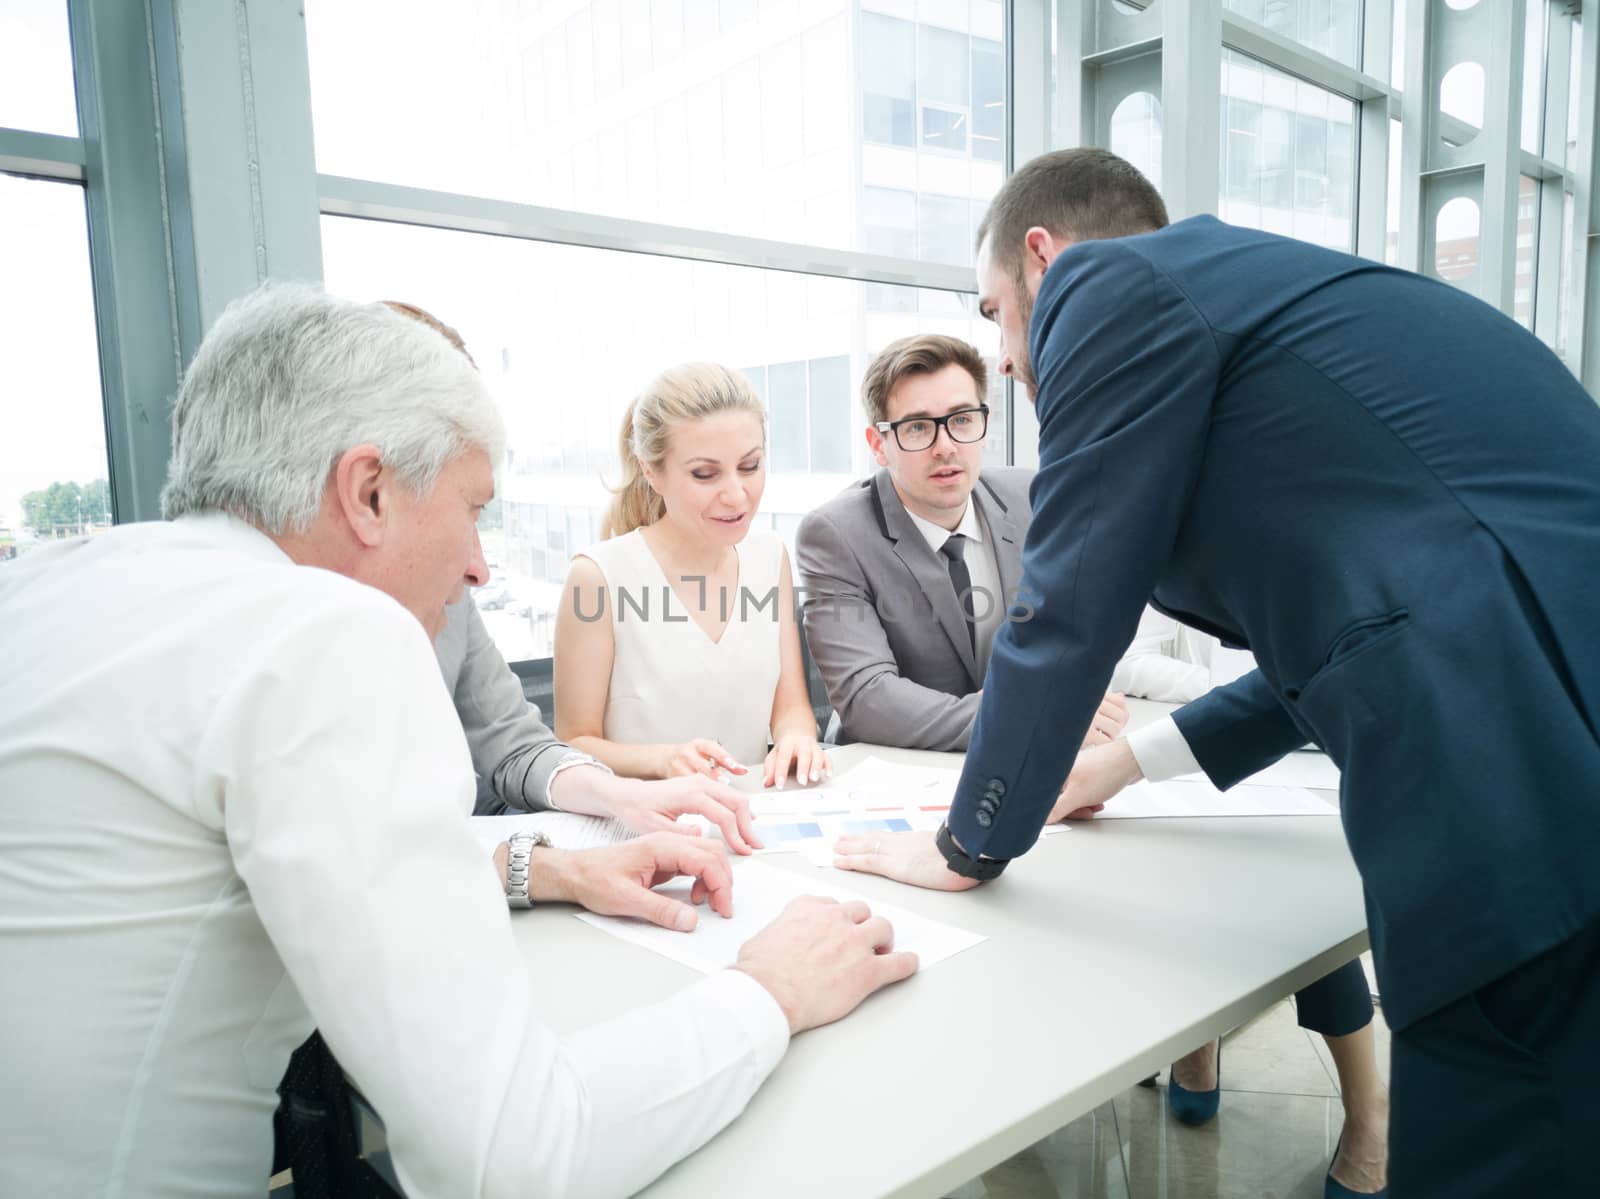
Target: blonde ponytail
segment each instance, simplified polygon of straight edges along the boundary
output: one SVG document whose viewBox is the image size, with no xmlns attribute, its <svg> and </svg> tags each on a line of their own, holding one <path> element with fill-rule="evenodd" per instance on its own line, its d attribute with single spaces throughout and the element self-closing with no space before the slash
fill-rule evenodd
<svg viewBox="0 0 1600 1199">
<path fill-rule="evenodd" d="M 729 411 L 749 411 L 760 419 L 764 441 L 766 429 L 764 405 L 747 379 L 740 373 L 716 363 L 688 363 L 665 371 L 630 403 L 625 413 L 619 436 L 619 454 L 623 477 L 601 523 L 601 540 L 620 536 L 656 522 L 665 514 L 665 504 L 644 475 L 644 464 L 657 465 L 665 459 L 674 425 Z"/>
<path fill-rule="evenodd" d="M 619 438 L 619 454 L 623 472 L 621 485 L 612 489 L 614 497 L 603 518 L 599 535 L 604 540 L 623 535 L 638 528 L 652 524 L 664 514 L 664 503 L 648 482 L 635 446 L 635 413 L 643 396 L 631 401 L 625 413 Z"/>
</svg>

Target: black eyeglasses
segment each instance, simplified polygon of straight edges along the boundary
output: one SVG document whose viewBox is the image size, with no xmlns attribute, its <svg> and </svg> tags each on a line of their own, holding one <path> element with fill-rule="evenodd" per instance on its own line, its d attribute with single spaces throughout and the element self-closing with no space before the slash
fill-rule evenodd
<svg viewBox="0 0 1600 1199">
<path fill-rule="evenodd" d="M 893 422 L 879 422 L 874 426 L 885 435 L 892 433 L 900 450 L 907 452 L 917 452 L 930 448 L 937 439 L 939 429 L 943 427 L 952 441 L 967 444 L 979 441 L 986 435 L 989 410 L 986 404 L 957 410 L 940 417 L 912 417 Z"/>
</svg>

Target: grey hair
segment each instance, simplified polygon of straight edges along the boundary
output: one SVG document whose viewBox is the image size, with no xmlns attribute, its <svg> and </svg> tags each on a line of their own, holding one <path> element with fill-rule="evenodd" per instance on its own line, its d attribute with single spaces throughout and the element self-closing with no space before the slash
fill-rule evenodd
<svg viewBox="0 0 1600 1199">
<path fill-rule="evenodd" d="M 231 303 L 208 332 L 187 372 L 172 412 L 172 454 L 161 503 L 166 518 L 210 510 L 225 510 L 273 534 L 304 533 L 315 520 L 333 467 L 344 452 L 358 444 L 373 443 L 400 483 L 417 496 L 431 491 L 443 466 L 457 455 L 478 447 L 498 466 L 505 449 L 505 428 L 493 401 L 469 360 L 433 329 L 382 304 L 356 304 L 303 284 L 268 283 Z"/>
</svg>

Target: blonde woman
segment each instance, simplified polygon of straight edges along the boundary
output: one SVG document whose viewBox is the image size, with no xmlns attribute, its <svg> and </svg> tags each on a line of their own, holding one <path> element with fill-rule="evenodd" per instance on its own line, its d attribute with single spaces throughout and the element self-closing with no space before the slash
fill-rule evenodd
<svg viewBox="0 0 1600 1199">
<path fill-rule="evenodd" d="M 629 406 L 619 438 L 623 478 L 602 530 L 603 540 L 574 559 L 557 619 L 555 658 L 556 733 L 621 774 L 638 778 L 745 773 L 762 762 L 765 786 L 781 788 L 791 773 L 803 784 L 819 782 L 829 771 L 805 685 L 790 562 L 781 540 L 769 530 L 752 530 L 766 480 L 766 428 L 763 404 L 742 374 L 716 364 L 694 363 L 672 368 L 653 381 Z"/>
</svg>

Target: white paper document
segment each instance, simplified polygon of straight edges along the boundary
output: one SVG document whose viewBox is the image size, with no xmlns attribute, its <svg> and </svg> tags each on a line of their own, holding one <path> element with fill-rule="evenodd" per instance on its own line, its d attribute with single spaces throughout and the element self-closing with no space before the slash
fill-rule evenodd
<svg viewBox="0 0 1600 1199">
<path fill-rule="evenodd" d="M 961 772 L 959 767 L 938 767 L 895 764 L 876 756 L 869 756 L 834 780 L 832 789 L 849 796 L 853 802 L 860 804 L 942 805 L 947 809 L 954 796 Z"/>
<path fill-rule="evenodd" d="M 568 850 L 584 849 L 613 844 L 629 839 L 634 835 L 616 821 L 599 817 L 565 812 L 541 812 L 488 816 L 469 817 L 469 827 L 475 838 L 490 852 L 516 832 L 541 833 L 549 838 L 553 847 Z"/>
<path fill-rule="evenodd" d="M 1340 770 L 1325 753 L 1304 750 L 1288 753 L 1280 760 L 1245 780 L 1245 784 L 1311 788 L 1338 791 L 1340 784 Z"/>
<path fill-rule="evenodd" d="M 1130 785 L 1113 797 L 1095 819 L 1304 815 L 1338 816 L 1337 807 L 1304 788 L 1263 786 L 1240 784 L 1223 793 L 1203 779 L 1181 778 L 1158 783 L 1142 781 Z"/>
<path fill-rule="evenodd" d="M 764 846 L 762 853 L 802 851 L 816 861 L 820 855 L 831 861 L 831 848 L 840 836 L 936 829 L 947 815 L 960 771 L 936 768 L 897 766 L 871 756 L 827 785 L 779 792 L 769 791 L 750 797 L 756 834 Z"/>
<path fill-rule="evenodd" d="M 601 916 L 586 912 L 575 913 L 578 918 L 624 940 L 630 941 L 708 974 L 734 965 L 741 946 L 779 915 L 791 900 L 804 895 L 823 895 L 843 901 L 867 898 L 833 882 L 834 875 L 809 877 L 745 858 L 733 864 L 733 917 L 726 920 L 703 905 L 698 909 L 699 921 L 691 933 L 674 932 L 633 918 Z M 924 969 L 986 939 L 982 936 L 914 913 L 897 905 L 867 901 L 874 914 L 887 918 L 895 930 L 895 948 L 916 952 Z M 657 889 L 687 903 L 692 881 L 680 878 Z"/>
</svg>

